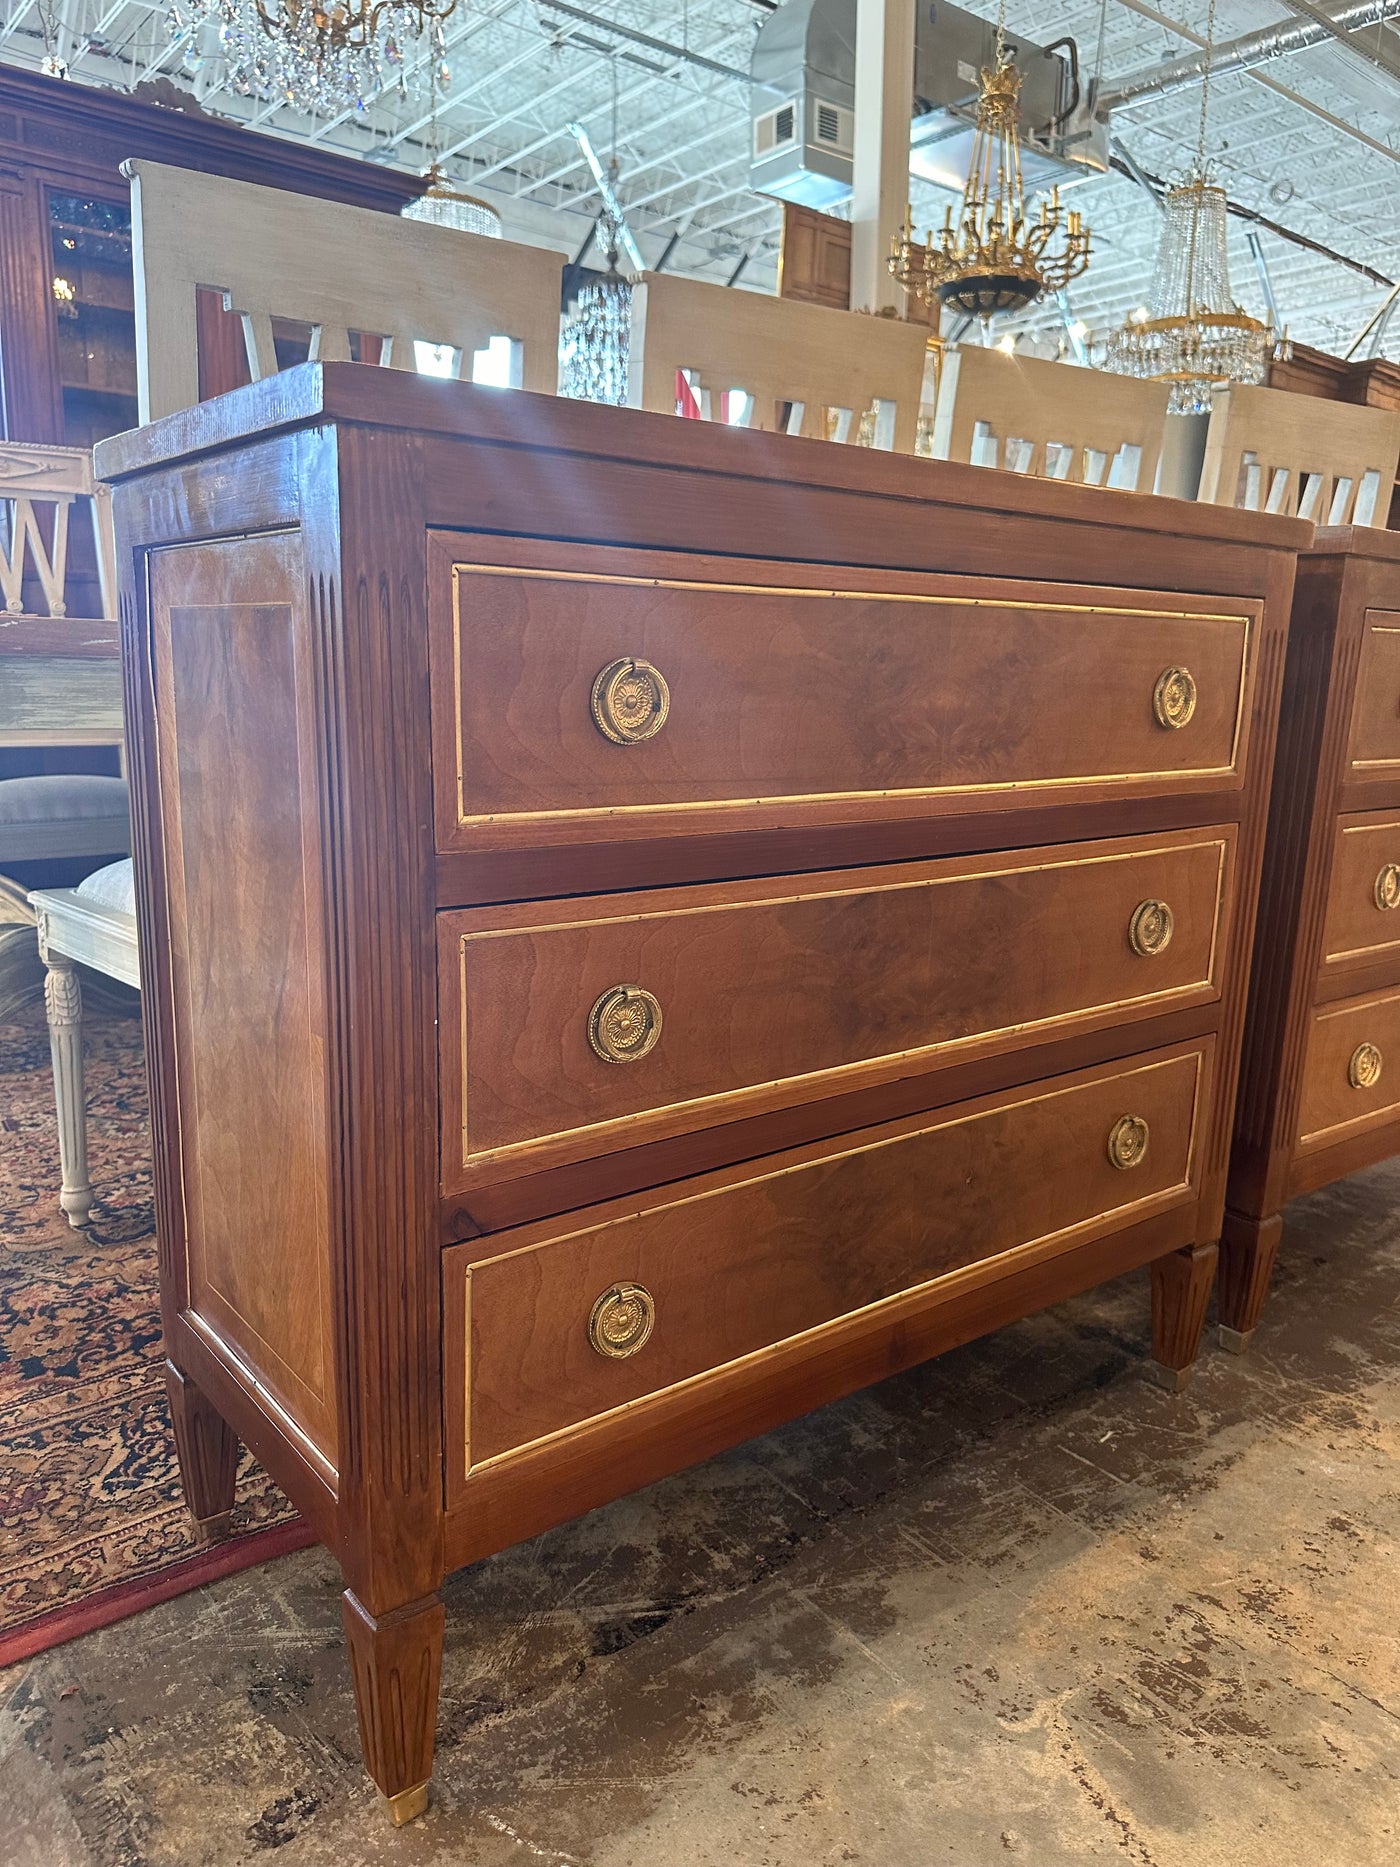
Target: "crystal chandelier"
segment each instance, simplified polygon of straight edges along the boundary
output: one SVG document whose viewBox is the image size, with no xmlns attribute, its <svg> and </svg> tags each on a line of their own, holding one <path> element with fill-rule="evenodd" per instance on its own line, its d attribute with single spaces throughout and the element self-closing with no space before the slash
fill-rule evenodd
<svg viewBox="0 0 1400 1867">
<path fill-rule="evenodd" d="M 1287 334 L 1278 339 L 1271 325 L 1249 316 L 1234 300 L 1229 286 L 1227 192 L 1210 178 L 1205 156 L 1211 56 L 1214 48 L 1215 0 L 1210 1 L 1196 160 L 1186 179 L 1166 192 L 1162 236 L 1147 315 L 1135 314 L 1108 341 L 1103 362 L 1111 372 L 1170 383 L 1169 411 L 1176 414 L 1208 414 L 1215 388 L 1228 383 L 1257 384 L 1264 379 L 1270 358 L 1287 354 Z"/>
<path fill-rule="evenodd" d="M 458 0 L 171 0 L 166 20 L 174 42 L 189 42 L 191 56 L 201 27 L 214 26 L 227 67 L 229 85 L 240 94 L 279 99 L 311 115 L 362 109 L 391 83 L 405 79 L 407 53 L 416 42 L 428 37 L 434 58 L 440 61 L 445 49 L 443 23 L 454 10 Z"/>
<path fill-rule="evenodd" d="M 929 305 L 936 301 L 988 320 L 994 313 L 1020 310 L 1047 292 L 1056 293 L 1085 270 L 1090 256 L 1090 236 L 1076 211 L 1063 212 L 1057 187 L 1040 205 L 1038 216 L 1027 219 L 1017 134 L 1021 77 L 1004 43 L 1004 5 L 998 22 L 995 66 L 982 68 L 973 144 L 966 185 L 956 215 L 950 205 L 938 239 L 913 240 L 912 212 L 907 210 L 903 233 L 892 242 L 889 265 L 895 279 Z"/>
<path fill-rule="evenodd" d="M 449 182 L 440 163 L 434 159 L 425 175 L 426 188 L 422 196 L 403 207 L 400 216 L 454 230 L 497 238 L 502 237 L 502 223 L 500 214 L 487 203 L 453 188 Z"/>
<path fill-rule="evenodd" d="M 615 235 L 607 245 L 607 272 L 583 285 L 578 294 L 575 313 L 561 328 L 559 388 L 563 396 L 617 406 L 626 406 L 633 286 L 617 271 Z"/>
</svg>

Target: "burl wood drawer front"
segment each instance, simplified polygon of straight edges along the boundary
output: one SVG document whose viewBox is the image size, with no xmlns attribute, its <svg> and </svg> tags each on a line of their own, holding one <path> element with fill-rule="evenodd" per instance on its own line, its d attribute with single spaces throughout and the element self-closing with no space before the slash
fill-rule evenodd
<svg viewBox="0 0 1400 1867">
<path fill-rule="evenodd" d="M 445 1370 L 450 1484 L 460 1483 L 471 1469 L 621 1406 L 898 1300 L 911 1291 L 984 1281 L 1195 1197 L 1196 1135 L 1208 1105 L 1211 1041 L 847 1136 L 658 1190 L 639 1209 L 619 1203 L 501 1236 L 516 1247 L 483 1261 L 481 1242 L 444 1253 Z"/>
<path fill-rule="evenodd" d="M 460 562 L 436 575 L 433 588 L 433 698 L 438 848 L 445 850 L 549 842 L 997 807 L 1013 789 L 1031 803 L 1220 788 L 1240 782 L 1258 606 L 1247 601 L 734 562 L 581 549 L 559 554 L 559 567 Z"/>
<path fill-rule="evenodd" d="M 446 912 L 439 916 L 445 1191 L 459 1190 L 503 1160 L 527 1152 L 532 1167 L 584 1156 L 941 1065 L 945 1061 L 1213 999 L 1233 879 L 1233 826 L 1159 836 L 616 896 Z"/>
<path fill-rule="evenodd" d="M 1381 812 L 1338 817 L 1336 827 L 1322 948 L 1323 973 L 1384 960 L 1392 953 L 1400 964 L 1400 813 Z"/>
<path fill-rule="evenodd" d="M 1394 1119 L 1400 1106 L 1400 995 L 1400 991 L 1327 1005 L 1313 1014 L 1304 1067 L 1298 1134 L 1300 1150 L 1333 1143 L 1349 1135 Z"/>
<path fill-rule="evenodd" d="M 1400 612 L 1372 610 L 1367 613 L 1353 706 L 1348 756 L 1352 774 L 1359 779 L 1400 771 Z"/>
</svg>

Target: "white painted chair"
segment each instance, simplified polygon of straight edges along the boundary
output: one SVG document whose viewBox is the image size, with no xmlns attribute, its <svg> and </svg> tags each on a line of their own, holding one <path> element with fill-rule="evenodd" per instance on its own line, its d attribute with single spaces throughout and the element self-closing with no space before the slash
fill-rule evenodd
<svg viewBox="0 0 1400 1867">
<path fill-rule="evenodd" d="M 88 1168 L 82 1020 L 84 1000 L 76 963 L 83 963 L 138 990 L 140 985 L 132 864 L 129 858 L 90 875 L 75 889 L 34 891 L 29 898 L 35 912 L 40 953 L 45 965 L 45 1000 L 53 1064 L 58 1125 L 61 1180 L 60 1203 L 74 1229 L 88 1225 L 94 1196 Z"/>
<path fill-rule="evenodd" d="M 1167 419 L 1168 387 L 1066 364 L 977 347 L 948 348 L 941 357 L 933 416 L 932 457 L 1054 480 L 1136 491 L 1154 491 Z"/>
<path fill-rule="evenodd" d="M 115 554 L 107 490 L 94 481 L 90 456 L 81 450 L 0 441 L 0 745 L 50 749 L 122 744 L 121 678 L 117 639 Z M 120 777 L 53 772 L 0 780 L 0 864 L 64 857 L 116 855 L 130 848 L 126 788 Z M 91 530 L 98 604 L 75 605 L 70 548 L 74 508 L 84 515 Z M 73 613 L 84 606 L 101 610 L 96 618 Z"/>
<path fill-rule="evenodd" d="M 1239 386 L 1217 393 L 1209 419 L 1199 497 L 1206 502 L 1311 519 L 1320 525 L 1386 526 L 1400 458 L 1400 414 L 1263 387 Z"/>
<path fill-rule="evenodd" d="M 628 379 L 629 405 L 661 412 L 687 414 L 732 425 L 873 446 L 909 454 L 914 450 L 928 331 L 922 326 L 653 273 L 634 289 Z"/>
<path fill-rule="evenodd" d="M 131 184 L 139 411 L 143 423 L 194 405 L 200 400 L 196 297 L 199 288 L 222 291 L 226 308 L 241 316 L 251 377 L 255 382 L 278 372 L 273 320 L 310 328 L 313 360 L 350 360 L 354 336 L 376 338 L 380 363 L 403 370 L 418 368 L 418 343 L 452 353 L 444 374 L 472 378 L 477 355 L 508 346 L 504 381 L 547 394 L 557 390 L 562 255 L 338 203 L 135 159 L 122 166 Z"/>
</svg>

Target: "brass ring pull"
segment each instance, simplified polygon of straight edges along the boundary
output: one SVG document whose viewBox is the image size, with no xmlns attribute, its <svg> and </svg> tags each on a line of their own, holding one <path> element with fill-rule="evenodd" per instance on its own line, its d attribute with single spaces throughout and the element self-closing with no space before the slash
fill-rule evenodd
<svg viewBox="0 0 1400 1867">
<path fill-rule="evenodd" d="M 1131 947 L 1140 956 L 1151 957 L 1162 953 L 1170 943 L 1174 932 L 1174 914 L 1169 904 L 1159 899 L 1146 899 L 1139 904 L 1131 916 L 1128 932 Z"/>
<path fill-rule="evenodd" d="M 608 1063 L 624 1063 L 639 1060 L 653 1049 L 660 1036 L 663 1022 L 661 1007 L 653 994 L 636 985 L 617 985 L 602 993 L 590 1010 L 587 1027 L 589 1043 L 596 1055 Z"/>
<path fill-rule="evenodd" d="M 634 1283 L 617 1283 L 596 1298 L 588 1322 L 588 1339 L 594 1350 L 608 1359 L 625 1359 L 638 1352 L 646 1343 L 652 1332 L 655 1320 L 655 1301 L 646 1287 Z"/>
<path fill-rule="evenodd" d="M 1197 686 L 1189 670 L 1179 665 L 1164 669 L 1157 681 L 1153 693 L 1153 706 L 1155 717 L 1162 727 L 1170 729 L 1184 728 L 1194 716 L 1197 700 Z"/>
<path fill-rule="evenodd" d="M 1369 1042 L 1364 1042 L 1355 1049 L 1348 1063 L 1348 1079 L 1352 1087 L 1364 1090 L 1374 1087 L 1379 1080 L 1382 1072 L 1383 1060 L 1380 1048 Z"/>
<path fill-rule="evenodd" d="M 1149 1129 L 1146 1120 L 1137 1115 L 1125 1115 L 1115 1123 L 1108 1136 L 1107 1147 L 1108 1158 L 1115 1168 L 1126 1171 L 1137 1167 L 1145 1159 L 1148 1147 Z"/>
<path fill-rule="evenodd" d="M 1376 907 L 1383 911 L 1393 910 L 1400 906 L 1400 864 L 1388 863 L 1378 872 L 1374 886 L 1374 899 Z"/>
<path fill-rule="evenodd" d="M 640 744 L 655 736 L 665 724 L 670 704 L 670 688 L 659 670 L 647 661 L 626 656 L 607 664 L 596 677 L 591 692 L 591 712 L 598 729 L 612 742 L 622 745 Z"/>
</svg>

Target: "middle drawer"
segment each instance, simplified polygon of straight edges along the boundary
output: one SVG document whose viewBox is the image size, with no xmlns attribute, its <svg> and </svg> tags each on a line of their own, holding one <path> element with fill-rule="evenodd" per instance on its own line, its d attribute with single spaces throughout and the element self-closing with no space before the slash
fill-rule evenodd
<svg viewBox="0 0 1400 1867">
<path fill-rule="evenodd" d="M 561 1164 L 1049 1038 L 1209 1002 L 1217 997 L 1231 909 L 1235 829 L 1222 826 L 1147 837 L 632 894 L 443 912 L 439 917 L 443 1190 L 450 1195 L 495 1177 L 527 1152 L 531 1169 Z"/>
</svg>

